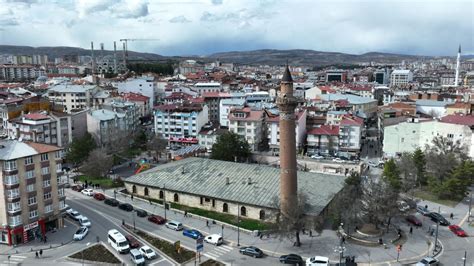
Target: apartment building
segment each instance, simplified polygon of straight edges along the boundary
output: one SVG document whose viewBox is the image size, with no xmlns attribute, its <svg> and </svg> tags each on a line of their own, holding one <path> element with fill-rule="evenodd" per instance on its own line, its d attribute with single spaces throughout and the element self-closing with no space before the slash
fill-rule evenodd
<svg viewBox="0 0 474 266">
<path fill-rule="evenodd" d="M 259 150 L 259 145 L 261 142 L 265 132 L 264 124 L 264 120 L 265 116 L 264 111 L 260 110 L 253 110 L 249 107 L 242 108 L 236 108 L 232 109 L 229 113 L 229 131 L 233 132 L 241 136 L 246 139 L 250 146 L 251 151 L 255 151 Z"/>
<path fill-rule="evenodd" d="M 411 82 L 413 81 L 413 73 L 409 70 L 395 70 L 391 73 L 390 80 L 390 86 L 392 87 L 397 86 L 401 86 L 406 85 Z"/>
<path fill-rule="evenodd" d="M 64 184 L 59 181 L 58 177 L 62 170 L 63 153 L 61 148 L 55 146 L 30 142 L 22 142 L 15 140 L 0 141 L 0 175 L 3 184 L 0 189 L 0 197 L 5 198 L 0 205 L 0 243 L 10 245 L 16 245 L 29 242 L 40 236 L 44 236 L 47 230 L 63 227 L 62 211 L 65 207 L 65 197 Z"/>
<path fill-rule="evenodd" d="M 229 98 L 232 96 L 228 93 L 214 92 L 204 92 L 201 94 L 204 99 L 205 104 L 208 106 L 209 110 L 209 121 L 210 121 L 217 124 L 220 120 L 220 102 L 224 99 Z M 215 83 L 210 83 L 213 84 Z"/>
<path fill-rule="evenodd" d="M 244 108 L 246 101 L 245 99 L 237 98 L 232 98 L 230 99 L 222 99 L 219 104 L 219 123 L 221 127 L 228 127 L 229 125 L 229 118 L 228 120 L 230 110 L 234 108 Z"/>
<path fill-rule="evenodd" d="M 116 141 L 120 138 L 125 137 L 122 135 L 128 133 L 126 114 L 104 109 L 99 109 L 97 110 L 89 110 L 87 113 L 87 131 L 92 135 L 96 142 L 99 147 L 108 148 L 113 146 L 117 144 Z"/>
<path fill-rule="evenodd" d="M 207 105 L 195 104 L 187 102 L 180 104 L 174 104 L 162 105 L 155 108 L 154 118 L 155 126 L 154 124 L 156 134 L 161 134 L 164 138 L 168 139 L 172 142 L 183 144 L 197 144 L 198 140 L 197 139 L 198 134 L 203 126 L 209 122 L 208 111 Z"/>
<path fill-rule="evenodd" d="M 364 134 L 364 122 L 361 118 L 347 115 L 343 117 L 339 124 L 339 155 L 344 156 L 348 158 L 355 157 L 359 157 L 362 145 L 361 141 Z"/>
<path fill-rule="evenodd" d="M 267 134 L 268 141 L 269 147 L 273 155 L 279 155 L 280 136 L 279 123 L 280 119 L 280 115 L 274 115 L 265 119 Z M 306 138 L 306 126 L 307 110 L 300 110 L 296 112 L 295 130 L 296 144 L 297 151 L 303 149 L 304 142 Z"/>
<path fill-rule="evenodd" d="M 150 98 L 144 95 L 136 93 L 124 93 L 120 96 L 123 100 L 135 103 L 138 107 L 140 116 L 142 117 L 150 115 L 151 109 L 150 102 Z"/>
<path fill-rule="evenodd" d="M 155 82 L 154 81 L 154 77 L 150 77 L 142 76 L 144 77 L 132 78 L 125 80 L 127 81 L 121 82 L 116 84 L 119 93 L 137 93 L 149 97 L 149 101 L 151 108 L 155 105 L 157 101 L 159 93 Z"/>
<path fill-rule="evenodd" d="M 64 112 L 70 113 L 76 110 L 82 110 L 87 108 L 92 105 L 92 96 L 99 88 L 95 85 L 82 85 L 64 84 L 60 84 L 53 87 L 48 90 L 48 99 L 56 105 L 62 105 Z"/>
<path fill-rule="evenodd" d="M 331 125 L 319 125 L 321 126 L 308 130 L 307 135 L 307 154 L 310 155 L 316 154 L 327 155 L 333 156 L 336 155 L 339 149 L 339 126 Z"/>
<path fill-rule="evenodd" d="M 11 81 L 18 81 L 30 79 L 35 79 L 41 76 L 46 76 L 46 71 L 44 67 L 35 66 L 29 65 L 0 65 L 0 80 Z"/>
<path fill-rule="evenodd" d="M 104 105 L 104 109 L 110 110 L 125 115 L 124 117 L 125 127 L 127 131 L 132 132 L 136 131 L 138 128 L 140 115 L 140 111 L 138 105 L 133 102 L 125 101 L 116 99 Z"/>
<path fill-rule="evenodd" d="M 194 84 L 194 89 L 200 94 L 207 92 L 221 92 L 222 88 L 222 86 L 220 83 L 214 82 L 201 82 Z"/>
</svg>

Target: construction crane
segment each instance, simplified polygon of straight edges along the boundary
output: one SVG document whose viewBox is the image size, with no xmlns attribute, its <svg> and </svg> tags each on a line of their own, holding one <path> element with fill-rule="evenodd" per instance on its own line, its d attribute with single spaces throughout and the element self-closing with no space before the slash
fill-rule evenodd
<svg viewBox="0 0 474 266">
<path fill-rule="evenodd" d="M 123 42 L 124 60 L 124 64 L 125 68 L 127 66 L 128 58 L 128 42 L 131 41 L 159 41 L 159 39 L 133 39 L 130 38 L 126 39 L 120 39 L 121 42 Z"/>
</svg>

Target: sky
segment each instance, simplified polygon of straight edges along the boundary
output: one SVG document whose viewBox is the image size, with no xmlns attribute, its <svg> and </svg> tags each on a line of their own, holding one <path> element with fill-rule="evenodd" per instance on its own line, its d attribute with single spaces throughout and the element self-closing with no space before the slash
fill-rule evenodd
<svg viewBox="0 0 474 266">
<path fill-rule="evenodd" d="M 113 49 L 113 41 L 120 45 L 119 39 L 140 39 L 127 44 L 130 50 L 168 55 L 205 55 L 219 52 L 264 49 L 308 49 L 320 51 L 359 54 L 376 51 L 394 53 L 422 55 L 455 55 L 460 43 L 464 54 L 474 54 L 474 0 L 332 0 L 187 0 L 43 0 L 0 0 L 0 44 L 36 46 L 69 46 L 89 48 L 92 40 L 97 48 L 102 42 L 107 50 Z"/>
</svg>

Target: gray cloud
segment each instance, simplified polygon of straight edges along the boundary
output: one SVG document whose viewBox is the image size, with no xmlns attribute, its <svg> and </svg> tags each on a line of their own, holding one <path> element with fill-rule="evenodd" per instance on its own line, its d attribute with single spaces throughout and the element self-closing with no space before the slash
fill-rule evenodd
<svg viewBox="0 0 474 266">
<path fill-rule="evenodd" d="M 223 0 L 211 0 L 211 3 L 214 5 L 221 5 L 223 2 Z"/>
<path fill-rule="evenodd" d="M 192 21 L 190 20 L 188 20 L 185 16 L 181 15 L 182 16 L 173 17 L 173 18 L 169 20 L 169 22 L 174 23 L 188 23 Z"/>
</svg>

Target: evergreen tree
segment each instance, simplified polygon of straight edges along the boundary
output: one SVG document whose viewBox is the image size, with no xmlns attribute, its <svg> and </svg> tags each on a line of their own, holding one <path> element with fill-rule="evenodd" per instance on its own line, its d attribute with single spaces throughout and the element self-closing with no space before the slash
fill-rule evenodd
<svg viewBox="0 0 474 266">
<path fill-rule="evenodd" d="M 399 191 L 401 187 L 400 173 L 394 159 L 391 159 L 385 163 L 383 173 L 383 178 L 387 181 L 391 188 L 392 188 L 396 191 Z"/>
<path fill-rule="evenodd" d="M 76 166 L 81 163 L 87 159 L 91 151 L 96 148 L 96 143 L 91 134 L 87 133 L 83 136 L 84 137 L 73 139 L 73 140 L 69 147 L 67 151 L 66 158 L 67 161 L 72 163 Z"/>
<path fill-rule="evenodd" d="M 236 159 L 239 161 L 244 161 L 251 155 L 249 143 L 243 138 L 235 133 L 231 132 L 227 132 L 222 135 L 218 137 L 216 143 L 213 145 L 212 150 L 211 159 L 214 159 L 226 161 L 233 161 Z"/>
<path fill-rule="evenodd" d="M 417 180 L 421 185 L 425 185 L 427 184 L 426 171 L 426 161 L 425 156 L 423 152 L 420 148 L 417 148 L 413 153 L 413 161 L 415 165 L 416 169 Z"/>
</svg>

